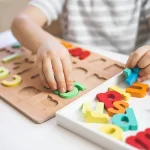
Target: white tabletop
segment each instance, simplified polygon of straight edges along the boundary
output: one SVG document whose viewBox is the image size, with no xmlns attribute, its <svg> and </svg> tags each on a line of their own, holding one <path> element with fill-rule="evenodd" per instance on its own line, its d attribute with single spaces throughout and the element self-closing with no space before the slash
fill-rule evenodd
<svg viewBox="0 0 150 150">
<path fill-rule="evenodd" d="M 70 132 L 64 129 L 56 124 L 56 119 L 54 118 L 42 124 L 36 124 L 31 121 L 16 110 L 6 103 L 1 99 L 0 100 L 0 150 L 60 150 L 58 149 L 65 150 L 102 150 L 104 149 Z M 3 33 L 0 34 L 0 47 L 2 47 L 11 44 L 16 41 L 14 37 L 12 35 L 10 31 Z M 103 52 L 98 50 L 98 48 L 88 48 L 91 50 L 102 54 L 108 57 L 113 58 L 124 63 L 126 62 L 127 58 L 127 56 L 110 52 Z"/>
</svg>

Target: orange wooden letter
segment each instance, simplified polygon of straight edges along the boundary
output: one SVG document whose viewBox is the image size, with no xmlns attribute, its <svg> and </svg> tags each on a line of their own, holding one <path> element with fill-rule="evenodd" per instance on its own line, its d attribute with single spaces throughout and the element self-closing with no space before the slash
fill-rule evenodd
<svg viewBox="0 0 150 150">
<path fill-rule="evenodd" d="M 131 86 L 126 89 L 126 92 L 129 93 L 130 93 L 130 95 L 134 97 L 141 98 L 146 96 L 146 93 L 148 89 L 148 84 L 144 84 L 136 82 L 137 83 L 135 83 Z"/>
<path fill-rule="evenodd" d="M 113 104 L 115 108 L 109 108 L 108 111 L 109 116 L 111 116 L 111 117 L 116 114 L 121 113 L 125 113 L 126 112 L 126 108 L 130 107 L 129 106 L 129 104 L 123 101 L 115 101 Z"/>
</svg>

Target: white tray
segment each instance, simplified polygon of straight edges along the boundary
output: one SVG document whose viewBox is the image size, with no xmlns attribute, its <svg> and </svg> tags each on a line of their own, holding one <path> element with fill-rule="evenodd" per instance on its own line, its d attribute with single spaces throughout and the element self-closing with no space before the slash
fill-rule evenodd
<svg viewBox="0 0 150 150">
<path fill-rule="evenodd" d="M 115 139 L 110 136 L 103 133 L 98 130 L 100 126 L 104 125 L 105 124 L 95 123 L 87 123 L 85 122 L 83 117 L 81 111 L 82 104 L 86 101 L 92 101 L 93 105 L 95 105 L 98 101 L 96 100 L 96 96 L 98 93 L 102 93 L 108 91 L 108 87 L 115 85 L 116 85 L 123 89 L 126 89 L 127 85 L 125 84 L 124 79 L 123 73 L 121 73 L 107 81 L 88 93 L 77 100 L 73 102 L 56 113 L 57 123 L 59 125 L 95 143 L 108 149 L 115 150 L 134 150 L 135 148 L 129 145 L 124 142 L 126 138 L 132 135 L 134 135 L 139 131 L 143 131 L 147 128 L 150 127 L 150 95 L 147 94 L 144 98 L 136 98 L 130 97 L 132 98 L 128 101 L 130 109 L 131 108 L 133 108 L 138 124 L 138 130 L 136 131 L 125 131 L 124 134 L 124 140 L 122 141 Z M 145 81 L 147 82 L 142 82 L 148 84 L 150 83 L 150 81 Z M 110 117 L 110 121 L 111 123 L 111 119 Z"/>
</svg>

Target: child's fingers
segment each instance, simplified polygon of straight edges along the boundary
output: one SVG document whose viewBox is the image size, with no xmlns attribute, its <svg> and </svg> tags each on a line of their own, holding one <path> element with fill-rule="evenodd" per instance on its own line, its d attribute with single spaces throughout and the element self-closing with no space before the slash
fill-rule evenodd
<svg viewBox="0 0 150 150">
<path fill-rule="evenodd" d="M 138 77 L 137 81 L 140 82 L 142 82 L 146 80 L 146 76 L 141 76 L 143 77 Z"/>
<path fill-rule="evenodd" d="M 126 66 L 127 68 L 131 68 L 135 67 L 140 59 L 150 50 L 150 46 L 144 46 L 142 47 L 141 47 L 131 54 L 127 62 Z"/>
<path fill-rule="evenodd" d="M 150 74 L 150 65 L 145 68 L 140 70 L 139 74 L 141 77 L 146 76 Z"/>
<path fill-rule="evenodd" d="M 64 75 L 62 64 L 60 58 L 54 57 L 56 58 L 52 58 L 51 63 L 52 61 L 52 65 L 56 80 L 59 91 L 63 93 L 66 92 L 66 85 Z"/>
<path fill-rule="evenodd" d="M 53 71 L 51 61 L 49 58 L 45 58 L 43 61 L 43 71 L 45 76 L 50 88 L 53 90 L 56 90 L 57 89 L 57 85 L 55 80 Z"/>
<path fill-rule="evenodd" d="M 45 87 L 46 86 L 48 89 L 49 87 L 49 86 L 43 72 L 42 65 L 42 61 L 39 61 L 37 65 L 37 67 L 40 77 L 41 80 Z"/>
<path fill-rule="evenodd" d="M 69 58 L 66 58 L 62 59 L 62 61 L 63 69 L 65 77 L 65 78 L 67 89 L 68 91 L 72 91 L 74 87 L 73 82 L 73 80 L 71 76 L 72 69 L 72 65 L 70 59 Z"/>
<path fill-rule="evenodd" d="M 138 65 L 139 68 L 146 68 L 150 63 L 150 51 L 149 51 L 139 60 Z M 149 48 L 149 50 L 150 50 L 150 49 Z"/>
<path fill-rule="evenodd" d="M 150 75 L 146 75 L 144 76 L 140 77 L 136 80 L 139 82 L 142 82 L 146 80 L 150 79 Z"/>
</svg>

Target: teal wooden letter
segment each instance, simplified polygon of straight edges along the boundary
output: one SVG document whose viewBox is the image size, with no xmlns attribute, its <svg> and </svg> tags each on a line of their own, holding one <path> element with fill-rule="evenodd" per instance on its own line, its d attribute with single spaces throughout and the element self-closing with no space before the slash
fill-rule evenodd
<svg viewBox="0 0 150 150">
<path fill-rule="evenodd" d="M 12 44 L 12 48 L 16 49 L 21 47 L 21 44 L 19 42 L 15 42 L 17 43 Z"/>
<path fill-rule="evenodd" d="M 123 72 L 126 79 L 127 78 L 131 75 L 132 72 L 131 69 L 127 68 L 126 69 L 125 68 Z"/>
<path fill-rule="evenodd" d="M 137 67 L 135 67 L 131 70 L 127 68 L 124 70 L 124 74 L 126 78 L 126 84 L 130 86 L 135 82 L 136 82 L 137 78 L 138 78 L 140 69 Z"/>
<path fill-rule="evenodd" d="M 138 128 L 138 126 L 136 118 L 134 112 L 132 108 L 127 108 L 126 110 L 126 114 L 117 114 L 112 117 L 112 124 L 114 124 L 120 127 L 121 128 L 125 131 L 130 130 L 137 130 Z"/>
</svg>

